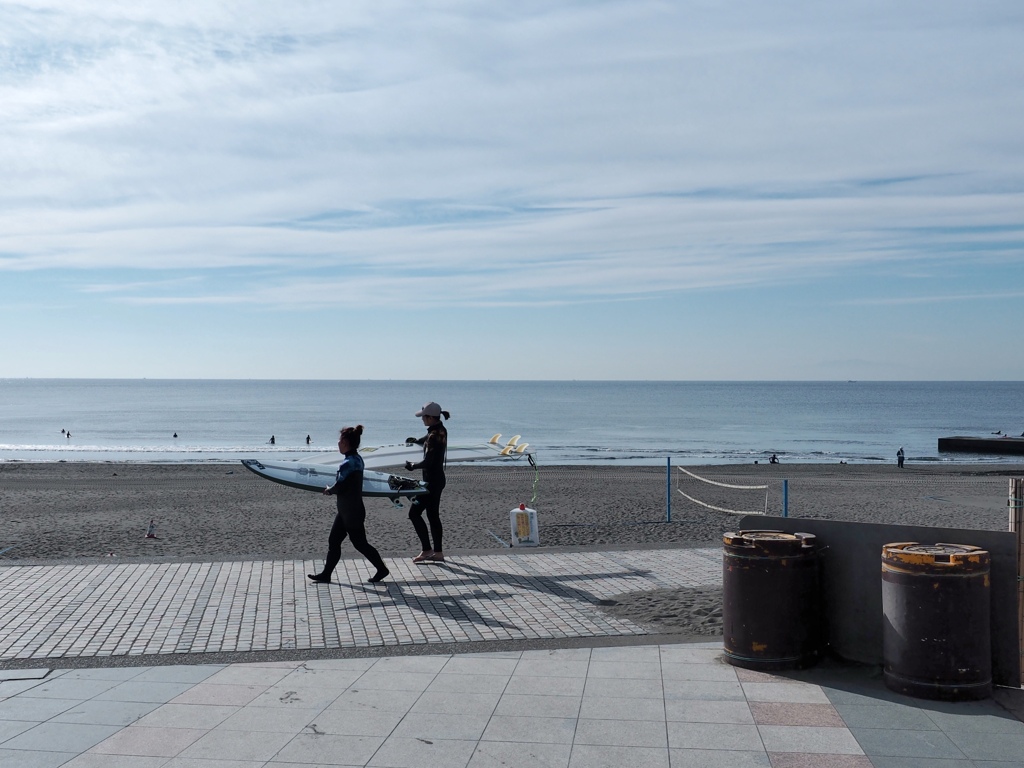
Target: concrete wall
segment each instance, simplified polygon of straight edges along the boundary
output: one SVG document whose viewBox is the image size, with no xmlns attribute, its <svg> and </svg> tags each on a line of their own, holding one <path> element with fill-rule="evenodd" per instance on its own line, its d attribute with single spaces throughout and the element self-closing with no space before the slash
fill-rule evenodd
<svg viewBox="0 0 1024 768">
<path fill-rule="evenodd" d="M 1017 539 L 1015 533 L 860 523 L 751 515 L 738 520 L 737 530 L 779 530 L 791 533 L 804 532 L 815 534 L 821 555 L 822 620 L 829 650 L 842 658 L 868 664 L 882 664 L 882 634 L 881 553 L 883 545 L 898 542 L 947 543 L 979 546 L 989 551 L 991 558 L 991 622 L 993 683 L 1019 688 L 1021 679 L 1021 657 L 1017 613 Z"/>
</svg>

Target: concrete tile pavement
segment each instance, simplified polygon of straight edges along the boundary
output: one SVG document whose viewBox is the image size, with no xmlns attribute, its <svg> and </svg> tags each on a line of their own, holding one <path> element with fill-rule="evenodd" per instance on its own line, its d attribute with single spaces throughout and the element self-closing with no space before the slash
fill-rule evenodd
<svg viewBox="0 0 1024 768">
<path fill-rule="evenodd" d="M 666 695 L 661 668 L 668 668 L 672 682 L 685 682 L 684 667 L 701 679 L 709 668 L 742 689 L 735 670 L 722 663 L 717 643 L 688 646 L 649 646 L 542 650 L 473 654 L 121 669 L 55 670 L 0 702 L 0 766 L 152 766 L 162 768 L 233 766 L 455 766 L 538 765 L 561 766 L 627 765 L 650 766 L 728 764 L 770 765 L 766 737 L 791 752 L 862 755 L 844 723 L 821 726 L 811 735 L 774 725 L 762 737 L 748 701 L 689 700 L 696 708 L 669 705 L 687 702 L 684 689 Z M 139 683 L 150 682 L 158 670 L 162 686 L 179 685 L 182 689 L 161 688 L 164 702 L 136 702 Z M 645 698 L 618 696 L 633 681 L 642 681 L 651 695 Z M 781 682 L 779 688 L 806 688 L 804 682 Z"/>
<path fill-rule="evenodd" d="M 876 671 L 830 667 L 773 676 L 734 668 L 724 662 L 719 642 L 693 644 L 529 650 L 509 652 L 103 669 L 52 670 L 42 678 L 0 681 L 0 767 L 28 768 L 283 768 L 287 766 L 366 766 L 383 768 L 529 766 L 568 768 L 603 766 L 831 768 L 1011 767 L 1024 765 L 1024 725 L 993 701 L 950 704 L 909 699 L 886 691 Z M 179 694 L 162 687 L 162 701 L 136 702 L 138 684 L 153 680 L 182 686 Z M 688 696 L 686 683 L 701 684 L 710 676 L 737 687 L 741 695 L 716 698 L 698 684 Z M 647 696 L 624 696 L 619 689 L 641 681 Z M 77 691 L 78 699 L 52 696 L 56 690 Z M 74 685 L 84 680 L 102 684 L 95 689 Z"/>
</svg>

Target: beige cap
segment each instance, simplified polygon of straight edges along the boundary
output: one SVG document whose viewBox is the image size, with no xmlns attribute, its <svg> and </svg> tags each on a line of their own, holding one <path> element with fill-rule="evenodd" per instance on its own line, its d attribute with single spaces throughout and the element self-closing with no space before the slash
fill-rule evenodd
<svg viewBox="0 0 1024 768">
<path fill-rule="evenodd" d="M 434 402 L 429 402 L 424 405 L 422 409 L 415 414 L 417 417 L 428 416 L 438 418 L 442 415 L 442 410 L 440 405 Z"/>
</svg>

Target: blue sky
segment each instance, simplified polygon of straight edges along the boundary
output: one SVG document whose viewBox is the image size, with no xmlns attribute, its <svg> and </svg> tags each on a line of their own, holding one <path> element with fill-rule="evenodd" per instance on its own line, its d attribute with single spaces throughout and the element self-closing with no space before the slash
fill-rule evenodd
<svg viewBox="0 0 1024 768">
<path fill-rule="evenodd" d="M 27 2 L 0 5 L 0 377 L 574 379 L 1024 379 L 1024 7 L 1018 1 L 786 3 L 734 2 L 298 2 Z"/>
</svg>

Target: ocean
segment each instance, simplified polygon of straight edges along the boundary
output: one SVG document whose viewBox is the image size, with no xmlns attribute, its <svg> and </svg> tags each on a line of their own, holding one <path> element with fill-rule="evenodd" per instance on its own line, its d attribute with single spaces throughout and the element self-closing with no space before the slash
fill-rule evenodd
<svg viewBox="0 0 1024 768">
<path fill-rule="evenodd" d="M 447 423 L 452 443 L 484 441 L 496 433 L 521 436 L 540 463 L 547 464 L 682 464 L 753 463 L 776 453 L 783 462 L 893 462 L 898 448 L 904 446 L 908 462 L 1019 463 L 1022 458 L 938 453 L 937 438 L 952 435 L 988 436 L 997 431 L 1017 436 L 1024 432 L 1024 382 L 610 382 L 574 381 L 327 381 L 0 379 L 0 461 L 233 462 L 241 458 L 271 455 L 284 459 L 336 450 L 337 432 L 343 425 L 364 424 L 364 446 L 394 443 L 425 431 L 414 414 L 426 401 L 437 401 L 453 416 Z"/>
</svg>

